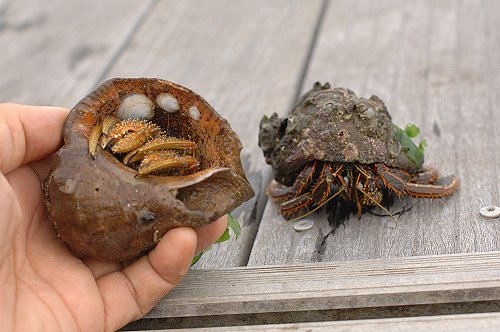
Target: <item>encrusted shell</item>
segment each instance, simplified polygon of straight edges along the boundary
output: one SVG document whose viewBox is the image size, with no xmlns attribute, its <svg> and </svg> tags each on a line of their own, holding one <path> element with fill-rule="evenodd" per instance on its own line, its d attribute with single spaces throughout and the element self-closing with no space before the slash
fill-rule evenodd
<svg viewBox="0 0 500 332">
<path fill-rule="evenodd" d="M 282 184 L 291 185 L 297 175 L 310 160 L 319 160 L 337 162 L 359 162 L 368 164 L 380 162 L 414 172 L 417 169 L 405 153 L 396 137 L 393 123 L 385 105 L 377 96 L 372 96 L 368 99 L 357 97 L 353 91 L 343 88 L 332 88 L 327 84 L 322 86 L 318 82 L 312 89 L 299 99 L 291 112 L 289 117 L 282 119 L 275 113 L 269 117 L 265 116 L 260 123 L 259 143 L 268 164 L 272 165 L 275 175 L 275 179 Z"/>
<path fill-rule="evenodd" d="M 226 121 L 201 97 L 190 90 L 174 83 L 158 79 L 114 79 L 107 81 L 76 105 L 69 114 L 63 132 L 65 145 L 58 151 L 56 164 L 44 183 L 44 188 L 49 216 L 59 235 L 78 256 L 97 257 L 105 260 L 120 261 L 131 259 L 152 249 L 161 238 L 165 232 L 174 227 L 185 226 L 199 227 L 208 224 L 232 210 L 254 194 L 246 178 L 240 162 L 241 143 Z M 142 95 L 154 102 L 157 96 L 166 93 L 177 99 L 180 106 L 178 112 L 170 113 L 155 105 L 151 121 L 159 125 L 172 136 L 191 140 L 196 143 L 196 156 L 200 164 L 201 171 L 194 176 L 138 176 L 136 171 L 124 165 L 110 152 L 97 147 L 95 159 L 91 158 L 88 148 L 88 140 L 93 127 L 108 117 L 115 116 L 119 106 L 128 96 Z M 193 120 L 188 110 L 195 106 L 201 115 L 199 120 Z"/>
</svg>

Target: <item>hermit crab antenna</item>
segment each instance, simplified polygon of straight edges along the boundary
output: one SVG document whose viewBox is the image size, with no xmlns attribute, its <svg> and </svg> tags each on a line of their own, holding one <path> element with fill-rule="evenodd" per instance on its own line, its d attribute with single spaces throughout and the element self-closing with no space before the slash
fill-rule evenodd
<svg viewBox="0 0 500 332">
<path fill-rule="evenodd" d="M 362 189 L 360 188 L 356 188 L 360 191 L 367 197 L 371 200 L 379 207 L 383 210 L 392 218 L 395 223 L 395 224 L 397 228 L 397 222 L 393 215 L 382 205 L 378 202 L 366 192 Z"/>
<path fill-rule="evenodd" d="M 332 195 L 326 200 L 320 204 L 312 210 L 303 215 L 302 215 L 290 220 L 287 221 L 290 222 L 296 221 L 310 215 L 322 207 L 346 189 L 342 188 L 334 194 Z"/>
<path fill-rule="evenodd" d="M 354 165 L 359 172 L 363 174 L 366 178 L 371 178 L 371 176 L 366 173 L 363 169 L 356 164 L 354 164 Z"/>
</svg>

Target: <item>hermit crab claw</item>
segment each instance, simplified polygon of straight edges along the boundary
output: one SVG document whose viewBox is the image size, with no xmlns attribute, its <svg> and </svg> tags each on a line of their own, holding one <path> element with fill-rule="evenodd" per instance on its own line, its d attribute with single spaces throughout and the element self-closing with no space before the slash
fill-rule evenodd
<svg viewBox="0 0 500 332">
<path fill-rule="evenodd" d="M 211 223 L 253 196 L 253 191 L 246 178 L 240 160 L 241 143 L 226 121 L 200 96 L 188 89 L 174 83 L 158 79 L 139 78 L 135 79 L 114 79 L 107 81 L 77 104 L 69 114 L 63 131 L 64 145 L 57 153 L 57 161 L 43 185 L 49 217 L 61 239 L 66 242 L 75 254 L 84 257 L 96 257 L 104 260 L 121 261 L 134 258 L 151 250 L 166 232 L 173 227 L 186 226 L 198 227 Z"/>
</svg>

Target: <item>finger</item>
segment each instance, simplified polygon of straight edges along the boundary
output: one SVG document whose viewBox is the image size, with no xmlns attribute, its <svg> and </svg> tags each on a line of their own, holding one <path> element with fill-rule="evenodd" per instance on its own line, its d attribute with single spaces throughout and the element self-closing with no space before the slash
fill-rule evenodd
<svg viewBox="0 0 500 332">
<path fill-rule="evenodd" d="M 212 223 L 208 225 L 195 229 L 197 236 L 197 242 L 196 255 L 203 251 L 209 247 L 223 234 L 227 227 L 227 216 L 225 215 Z"/>
<path fill-rule="evenodd" d="M 12 222 L 12 220 L 19 220 L 22 216 L 22 211 L 18 201 L 17 200 L 14 192 L 6 178 L 0 173 L 0 265 L 1 267 L 10 252 L 14 237 L 19 226 L 18 223 Z"/>
<path fill-rule="evenodd" d="M 63 108 L 53 107 L 31 106 L 12 104 L 0 104 L 0 170 L 5 174 L 31 161 L 38 160 L 43 158 L 51 153 L 55 152 L 62 142 L 62 131 L 63 125 L 69 111 Z"/>
<path fill-rule="evenodd" d="M 42 200 L 42 191 L 39 180 L 37 176 L 29 166 L 23 166 L 5 175 L 5 176 L 17 198 L 18 202 L 22 209 L 23 220 L 28 222 L 32 220 L 36 211 L 39 207 Z M 29 228 L 29 223 L 23 225 Z"/>
<path fill-rule="evenodd" d="M 171 230 L 165 234 L 155 249 L 148 254 L 119 272 L 108 274 L 96 280 L 102 296 L 106 315 L 106 330 L 115 330 L 134 320 L 141 318 L 166 294 L 181 280 L 188 270 L 196 247 L 196 233 L 192 228 L 180 227 Z"/>
</svg>

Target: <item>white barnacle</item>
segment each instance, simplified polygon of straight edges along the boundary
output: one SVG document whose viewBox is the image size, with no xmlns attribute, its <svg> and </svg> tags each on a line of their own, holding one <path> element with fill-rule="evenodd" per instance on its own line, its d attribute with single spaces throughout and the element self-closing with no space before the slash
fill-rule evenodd
<svg viewBox="0 0 500 332">
<path fill-rule="evenodd" d="M 135 118 L 147 120 L 153 118 L 154 114 L 153 110 L 154 108 L 154 103 L 146 96 L 142 94 L 133 94 L 124 98 L 118 108 L 117 117 L 122 120 L 126 119 Z"/>
<path fill-rule="evenodd" d="M 66 194 L 72 194 L 75 192 L 76 186 L 76 181 L 72 179 L 67 179 L 64 184 L 64 185 L 59 186 L 58 190 Z"/>
<path fill-rule="evenodd" d="M 168 93 L 161 93 L 156 97 L 156 101 L 159 107 L 169 113 L 173 113 L 177 112 L 180 108 L 180 106 L 179 101 L 175 97 Z"/>
<path fill-rule="evenodd" d="M 200 112 L 196 106 L 191 106 L 189 109 L 189 113 L 192 119 L 197 120 L 198 120 L 202 117 L 201 116 Z"/>
</svg>

